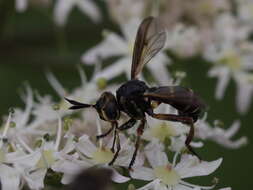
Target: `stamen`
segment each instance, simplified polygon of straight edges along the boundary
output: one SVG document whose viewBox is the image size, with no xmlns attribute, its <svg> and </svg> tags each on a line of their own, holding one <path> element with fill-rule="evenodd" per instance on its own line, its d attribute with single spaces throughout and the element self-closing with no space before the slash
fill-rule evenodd
<svg viewBox="0 0 253 190">
<path fill-rule="evenodd" d="M 12 112 L 9 112 L 8 118 L 5 126 L 4 129 L 2 136 L 2 138 L 6 137 L 8 130 L 10 126 L 11 116 L 12 118 Z"/>
<path fill-rule="evenodd" d="M 82 86 L 86 86 L 87 84 L 87 77 L 84 71 L 80 65 L 77 66 L 77 67 L 81 80 Z"/>
<path fill-rule="evenodd" d="M 58 125 L 57 136 L 55 144 L 55 150 L 58 151 L 59 145 L 61 140 L 62 132 L 62 121 L 60 116 L 58 112 Z"/>
<path fill-rule="evenodd" d="M 174 156 L 173 159 L 172 167 L 174 168 L 176 164 L 177 158 L 179 154 L 179 151 L 177 151 Z"/>
<path fill-rule="evenodd" d="M 60 83 L 56 78 L 51 72 L 47 72 L 46 75 L 46 77 L 49 82 L 53 88 L 60 97 L 62 97 L 66 96 L 67 92 L 66 91 Z"/>
<path fill-rule="evenodd" d="M 30 116 L 34 101 L 33 103 L 33 93 L 31 87 L 27 84 L 25 85 L 26 89 L 26 95 L 24 95 L 25 97 L 25 101 L 24 99 L 26 106 L 26 107 L 23 114 L 22 113 L 22 118 L 20 122 L 19 123 L 20 126 L 24 126 L 28 121 L 29 120 L 29 116 Z"/>
<path fill-rule="evenodd" d="M 29 153 L 33 153 L 34 151 L 26 144 L 28 143 L 24 143 L 26 142 L 19 136 L 16 136 L 19 142 Z"/>
</svg>

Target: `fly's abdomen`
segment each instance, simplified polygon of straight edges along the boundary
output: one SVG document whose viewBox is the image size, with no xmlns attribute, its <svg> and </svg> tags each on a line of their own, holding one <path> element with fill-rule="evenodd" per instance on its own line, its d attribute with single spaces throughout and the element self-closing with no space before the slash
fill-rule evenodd
<svg viewBox="0 0 253 190">
<path fill-rule="evenodd" d="M 146 93 L 145 91 L 144 96 L 150 98 L 150 100 L 153 100 L 167 104 L 168 104 L 177 109 L 181 115 L 193 116 L 194 114 L 194 118 L 199 115 L 199 114 L 205 106 L 205 105 L 201 99 L 190 89 L 184 87 L 178 86 L 161 86 L 163 87 L 158 87 L 150 88 Z"/>
</svg>

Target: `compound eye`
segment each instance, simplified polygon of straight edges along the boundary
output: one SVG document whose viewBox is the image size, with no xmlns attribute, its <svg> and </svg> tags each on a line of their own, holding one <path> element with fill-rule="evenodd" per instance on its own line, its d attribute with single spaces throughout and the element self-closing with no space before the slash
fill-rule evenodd
<svg viewBox="0 0 253 190">
<path fill-rule="evenodd" d="M 114 121 L 118 119 L 119 119 L 119 110 L 117 104 L 112 103 L 114 102 L 109 102 L 102 111 L 102 113 L 105 119 L 109 121 Z"/>
<path fill-rule="evenodd" d="M 119 117 L 119 110 L 117 102 L 115 97 L 112 93 L 108 92 L 104 92 L 99 99 L 96 104 L 95 108 L 96 108 L 98 113 L 99 113 L 101 119 L 108 121 L 114 121 L 118 119 Z"/>
</svg>

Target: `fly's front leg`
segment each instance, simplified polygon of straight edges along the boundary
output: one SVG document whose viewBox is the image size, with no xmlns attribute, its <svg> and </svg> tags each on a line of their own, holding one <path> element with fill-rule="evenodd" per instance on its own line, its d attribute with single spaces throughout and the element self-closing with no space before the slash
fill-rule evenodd
<svg viewBox="0 0 253 190">
<path fill-rule="evenodd" d="M 103 138 L 110 134 L 114 128 L 114 126 L 115 125 L 111 124 L 111 128 L 106 132 L 103 134 L 96 136 L 96 139 L 99 140 L 101 138 Z"/>
<path fill-rule="evenodd" d="M 118 126 L 118 124 L 119 123 L 115 122 L 113 124 L 112 122 L 112 127 L 114 130 L 113 141 L 111 149 L 111 150 L 114 154 L 114 149 L 115 145 L 118 132 L 117 130 Z"/>
<path fill-rule="evenodd" d="M 135 161 L 139 147 L 140 142 L 140 138 L 143 133 L 144 127 L 145 127 L 146 119 L 144 119 L 146 118 L 142 119 L 140 125 L 137 130 L 137 138 L 135 144 L 135 150 L 130 163 L 128 168 L 130 171 Z"/>
<path fill-rule="evenodd" d="M 191 153 L 199 158 L 199 160 L 201 160 L 200 156 L 197 154 L 191 146 L 190 144 L 194 136 L 194 122 L 192 118 L 190 117 L 177 115 L 171 114 L 156 114 L 152 112 L 154 111 L 151 111 L 147 112 L 150 116 L 160 120 L 164 120 L 180 122 L 186 124 L 190 126 L 190 130 L 188 135 L 185 141 L 185 145 L 187 148 Z"/>
<path fill-rule="evenodd" d="M 113 164 L 118 156 L 119 153 L 121 149 L 120 141 L 119 134 L 120 133 L 116 132 L 116 137 L 117 149 L 116 153 L 115 153 L 113 158 L 109 164 L 109 165 L 113 165 Z M 117 131 L 117 129 L 114 130 Z"/>
</svg>

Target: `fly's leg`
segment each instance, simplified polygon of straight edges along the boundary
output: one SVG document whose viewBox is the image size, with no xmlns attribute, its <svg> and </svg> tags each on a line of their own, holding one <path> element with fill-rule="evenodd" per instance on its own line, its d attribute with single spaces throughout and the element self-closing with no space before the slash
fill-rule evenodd
<svg viewBox="0 0 253 190">
<path fill-rule="evenodd" d="M 190 125 L 190 130 L 185 142 L 185 144 L 188 149 L 191 153 L 197 157 L 198 157 L 199 160 L 203 160 L 201 158 L 194 150 L 191 146 L 190 144 L 194 136 L 194 127 L 193 123 L 191 124 Z"/>
<path fill-rule="evenodd" d="M 161 120 L 165 120 L 179 122 L 190 125 L 193 124 L 193 120 L 192 118 L 187 116 L 183 116 L 172 114 L 157 114 L 152 112 L 154 111 L 149 111 L 147 112 L 151 117 Z"/>
<path fill-rule="evenodd" d="M 144 119 L 146 118 L 142 119 L 140 125 L 137 130 L 137 138 L 135 144 L 135 150 L 130 163 L 128 168 L 130 171 L 135 161 L 139 147 L 140 143 L 140 138 L 143 133 L 144 127 L 145 127 L 146 119 Z"/>
<path fill-rule="evenodd" d="M 203 160 L 201 158 L 194 150 L 191 146 L 190 144 L 194 136 L 194 122 L 192 118 L 190 117 L 178 115 L 172 114 L 156 114 L 152 112 L 154 111 L 151 111 L 147 112 L 150 116 L 160 120 L 165 120 L 179 122 L 186 124 L 190 126 L 190 130 L 188 135 L 185 141 L 185 145 L 190 152 L 197 157 L 198 157 L 199 160 Z"/>
<path fill-rule="evenodd" d="M 133 127 L 137 121 L 135 120 L 137 119 L 132 118 L 130 119 L 126 122 L 117 128 L 121 131 L 126 130 Z"/>
<path fill-rule="evenodd" d="M 119 153 L 121 149 L 120 140 L 119 135 L 117 131 L 117 129 L 115 129 L 116 133 L 117 148 L 117 149 L 116 153 L 115 153 L 113 158 L 109 164 L 109 165 L 113 165 L 113 164 L 118 156 Z"/>
<path fill-rule="evenodd" d="M 99 140 L 101 138 L 103 138 L 110 134 L 114 128 L 114 125 L 112 124 L 110 129 L 106 132 L 103 134 L 96 136 L 96 139 Z"/>
<path fill-rule="evenodd" d="M 132 118 L 130 119 L 126 122 L 120 126 L 118 128 L 118 124 L 116 124 L 116 127 L 111 127 L 114 128 L 114 135 L 113 144 L 111 150 L 113 153 L 114 151 L 115 144 L 117 144 L 117 150 L 112 160 L 109 164 L 110 165 L 112 165 L 115 161 L 118 156 L 120 149 L 121 149 L 119 136 L 118 131 L 119 130 L 124 131 L 122 130 L 126 130 L 134 126 L 134 125 L 137 121 L 134 119 Z"/>
<path fill-rule="evenodd" d="M 113 139 L 112 148 L 111 146 L 111 150 L 114 154 L 114 149 L 116 141 L 118 131 L 117 130 L 118 126 L 118 122 L 116 121 L 112 122 L 111 123 L 112 126 L 111 129 L 114 129 Z"/>
</svg>

